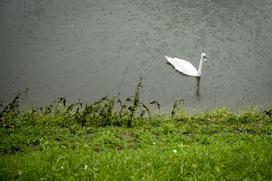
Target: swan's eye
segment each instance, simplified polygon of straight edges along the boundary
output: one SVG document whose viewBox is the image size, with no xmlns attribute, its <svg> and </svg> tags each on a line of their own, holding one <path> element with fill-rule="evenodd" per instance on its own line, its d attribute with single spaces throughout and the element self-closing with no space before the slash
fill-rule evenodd
<svg viewBox="0 0 272 181">
<path fill-rule="evenodd" d="M 203 57 L 204 58 L 206 59 L 206 56 L 204 54 Z"/>
</svg>

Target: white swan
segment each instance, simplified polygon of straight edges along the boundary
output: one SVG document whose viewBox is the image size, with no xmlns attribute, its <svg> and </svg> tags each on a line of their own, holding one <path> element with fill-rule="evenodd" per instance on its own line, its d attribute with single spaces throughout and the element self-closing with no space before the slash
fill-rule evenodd
<svg viewBox="0 0 272 181">
<path fill-rule="evenodd" d="M 196 77 L 200 77 L 201 75 L 202 65 L 204 60 L 206 63 L 207 59 L 206 61 L 207 58 L 205 53 L 202 53 L 201 56 L 199 64 L 198 70 L 189 62 L 185 60 L 174 57 L 174 58 L 166 56 L 165 56 L 169 63 L 174 66 L 175 69 L 181 72 L 186 75 Z"/>
</svg>

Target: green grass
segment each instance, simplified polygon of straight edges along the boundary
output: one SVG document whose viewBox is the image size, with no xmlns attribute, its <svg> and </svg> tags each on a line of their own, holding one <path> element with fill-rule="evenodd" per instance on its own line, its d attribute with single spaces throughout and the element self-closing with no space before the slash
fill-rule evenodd
<svg viewBox="0 0 272 181">
<path fill-rule="evenodd" d="M 233 112 L 225 108 L 194 115 L 190 115 L 175 107 L 171 115 L 152 115 L 147 106 L 140 102 L 136 94 L 131 102 L 123 103 L 115 97 L 102 99 L 92 104 L 81 105 L 82 103 L 67 105 L 66 100 L 61 98 L 51 105 L 21 112 L 18 107 L 20 98 L 19 93 L 10 103 L 2 108 L 0 116 L 0 180 L 272 180 L 272 125 L 271 110 L 247 110 L 239 113 Z M 119 109 L 114 107 L 121 102 Z"/>
</svg>

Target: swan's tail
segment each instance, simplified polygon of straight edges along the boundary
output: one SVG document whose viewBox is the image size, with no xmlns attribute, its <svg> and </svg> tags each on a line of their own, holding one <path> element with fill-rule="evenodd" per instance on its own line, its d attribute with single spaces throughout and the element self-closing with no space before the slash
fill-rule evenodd
<svg viewBox="0 0 272 181">
<path fill-rule="evenodd" d="M 174 59 L 171 57 L 165 56 L 166 60 L 167 58 L 168 63 L 172 64 L 173 66 L 174 64 Z"/>
</svg>

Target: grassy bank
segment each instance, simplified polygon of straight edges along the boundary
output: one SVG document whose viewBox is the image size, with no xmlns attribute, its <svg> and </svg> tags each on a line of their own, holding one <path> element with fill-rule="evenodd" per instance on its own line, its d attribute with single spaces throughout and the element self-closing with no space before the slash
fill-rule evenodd
<svg viewBox="0 0 272 181">
<path fill-rule="evenodd" d="M 123 102 L 117 97 L 105 97 L 92 104 L 77 103 L 68 105 L 64 98 L 57 99 L 54 104 L 22 112 L 19 111 L 20 93 L 16 96 L 10 104 L 3 106 L 1 111 L 0 146 L 0 180 L 137 180 L 239 180 L 243 179 L 254 180 L 272 180 L 272 124 L 271 111 L 252 110 L 235 113 L 225 108 L 194 115 L 188 115 L 178 108 L 178 102 L 176 102 L 170 115 L 151 115 L 148 106 L 140 102 L 137 89 L 135 95 Z M 152 104 L 160 105 L 153 101 Z M 118 104 L 119 108 L 114 108 Z"/>
</svg>

